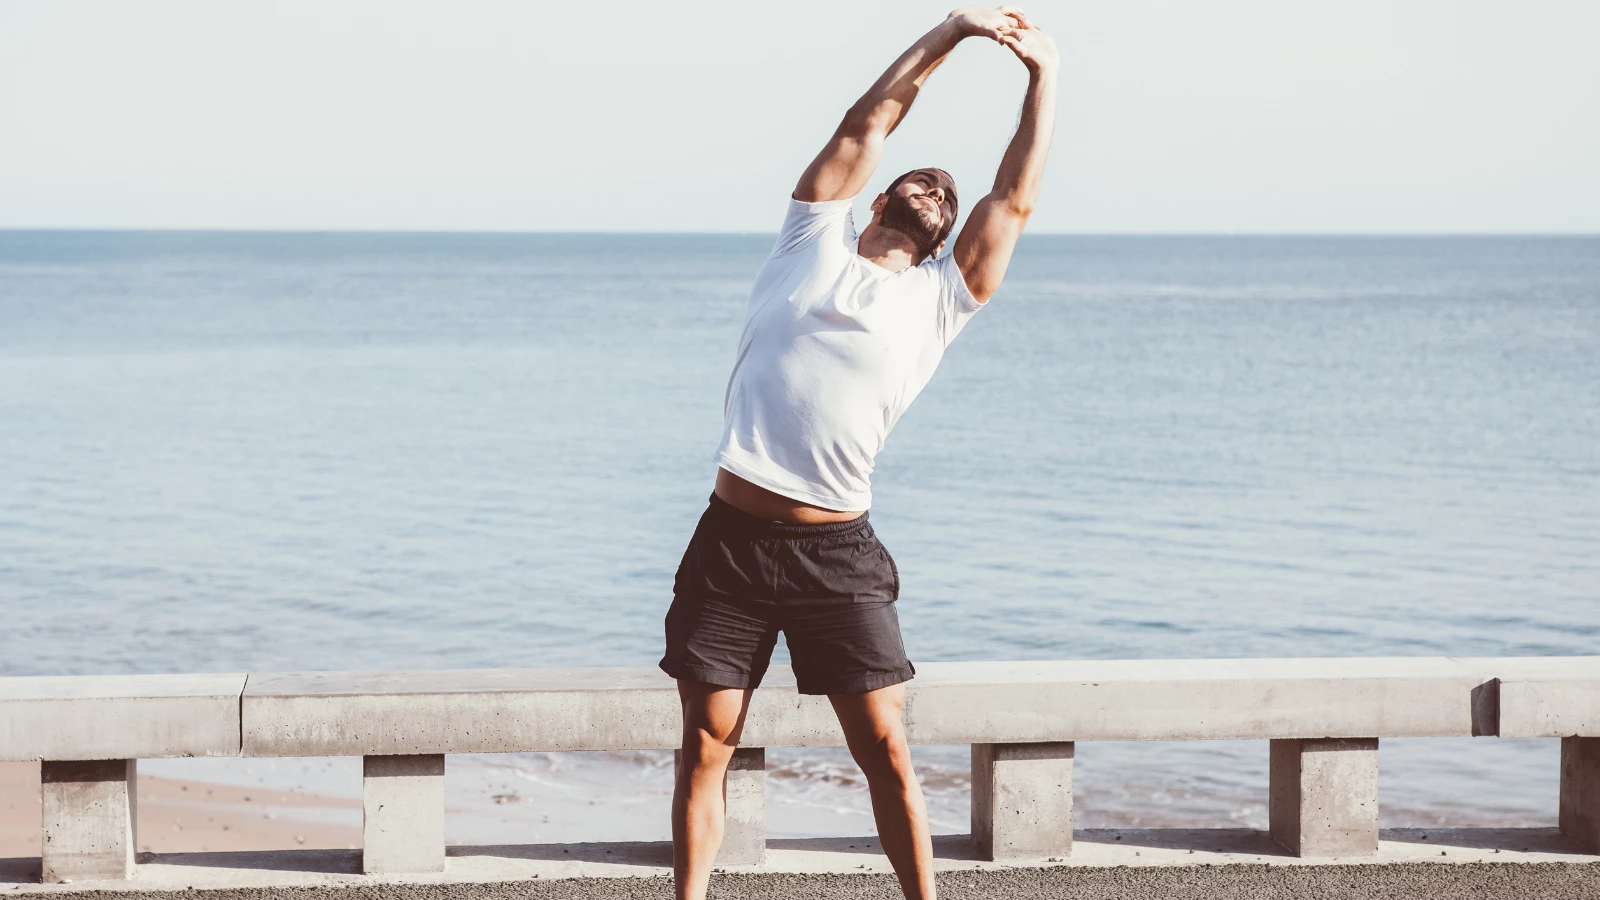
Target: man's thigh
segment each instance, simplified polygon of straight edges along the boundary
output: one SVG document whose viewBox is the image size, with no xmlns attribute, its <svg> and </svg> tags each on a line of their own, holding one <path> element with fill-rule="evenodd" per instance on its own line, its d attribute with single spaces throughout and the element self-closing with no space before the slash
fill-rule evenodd
<svg viewBox="0 0 1600 900">
<path fill-rule="evenodd" d="M 682 708 L 685 747 L 692 743 L 720 745 L 730 752 L 738 744 L 753 690 L 730 688 L 693 681 L 679 679 L 677 683 Z"/>
<path fill-rule="evenodd" d="M 875 746 L 903 744 L 905 739 L 902 715 L 906 688 L 904 682 L 875 690 L 857 693 L 830 694 L 829 699 L 835 710 L 848 744 L 854 754 Z"/>
<path fill-rule="evenodd" d="M 680 595 L 671 602 L 665 621 L 666 650 L 659 667 L 676 679 L 729 688 L 753 689 L 759 685 L 770 663 L 779 629 L 770 612 L 755 604 L 720 598 L 702 598 Z"/>
<path fill-rule="evenodd" d="M 849 602 L 786 608 L 781 619 L 800 693 L 812 694 L 864 694 L 902 683 L 913 677 L 915 670 L 907 657 L 900 630 L 896 608 L 893 602 L 853 603 Z"/>
</svg>

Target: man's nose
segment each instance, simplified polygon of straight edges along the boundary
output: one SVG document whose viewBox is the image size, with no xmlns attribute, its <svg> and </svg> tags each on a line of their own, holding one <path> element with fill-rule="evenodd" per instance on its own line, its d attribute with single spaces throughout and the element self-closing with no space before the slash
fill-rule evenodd
<svg viewBox="0 0 1600 900">
<path fill-rule="evenodd" d="M 937 202 L 942 202 L 944 195 L 942 189 L 937 187 L 934 187 L 927 191 L 928 195 L 933 198 Z"/>
</svg>

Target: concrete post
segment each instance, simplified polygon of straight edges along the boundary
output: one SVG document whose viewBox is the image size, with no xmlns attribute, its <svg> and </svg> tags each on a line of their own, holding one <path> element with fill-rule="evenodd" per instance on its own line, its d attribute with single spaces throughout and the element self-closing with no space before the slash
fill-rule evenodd
<svg viewBox="0 0 1600 900">
<path fill-rule="evenodd" d="M 41 766 L 42 798 L 42 881 L 49 883 L 106 879 L 125 879 L 133 873 L 136 829 L 136 760 L 95 760 L 63 762 L 44 761 Z"/>
<path fill-rule="evenodd" d="M 1559 816 L 1558 821 L 1561 832 L 1573 840 L 1587 853 L 1600 854 L 1600 737 L 1563 737 L 1561 748 L 1561 770 Z"/>
<path fill-rule="evenodd" d="M 971 748 L 971 779 L 972 783 L 971 826 L 976 849 L 981 857 L 992 860 L 1024 859 L 1071 855 L 1073 835 L 1073 742 L 1047 742 L 1043 743 L 973 744 Z"/>
<path fill-rule="evenodd" d="M 363 804 L 364 824 L 362 864 L 364 874 L 443 872 L 445 859 L 444 828 L 444 780 L 445 760 L 442 754 L 422 755 L 364 756 Z"/>
<path fill-rule="evenodd" d="M 1350 739 L 1277 739 L 1270 741 L 1269 834 L 1274 841 L 1299 857 L 1350 857 L 1376 854 L 1378 847 L 1378 738 Z"/>
<path fill-rule="evenodd" d="M 723 839 L 715 861 L 715 865 L 759 865 L 765 862 L 766 843 L 765 824 L 765 748 L 741 748 L 735 750 L 727 771 L 725 783 L 725 822 Z M 681 750 L 675 752 L 675 772 L 681 772 L 682 761 Z"/>
</svg>

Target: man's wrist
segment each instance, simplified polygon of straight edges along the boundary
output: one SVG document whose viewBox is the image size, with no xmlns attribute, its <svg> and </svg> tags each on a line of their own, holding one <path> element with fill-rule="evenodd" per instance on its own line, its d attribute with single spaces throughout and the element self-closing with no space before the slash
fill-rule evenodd
<svg viewBox="0 0 1600 900">
<path fill-rule="evenodd" d="M 958 41 L 976 35 L 977 31 L 973 23 L 967 21 L 965 17 L 952 14 L 934 28 L 935 32 L 943 31 L 949 36 Z"/>
</svg>

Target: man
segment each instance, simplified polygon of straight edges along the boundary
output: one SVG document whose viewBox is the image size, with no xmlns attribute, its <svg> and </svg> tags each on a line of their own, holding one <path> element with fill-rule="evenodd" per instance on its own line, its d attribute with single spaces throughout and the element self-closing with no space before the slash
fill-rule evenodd
<svg viewBox="0 0 1600 900">
<path fill-rule="evenodd" d="M 850 109 L 831 139 L 798 180 L 777 245 L 756 278 L 727 395 L 715 490 L 679 567 L 666 623 L 667 650 L 660 666 L 678 681 L 683 713 L 683 745 L 672 815 L 677 897 L 702 900 L 723 832 L 725 772 L 738 741 L 750 697 L 764 674 L 779 630 L 786 636 L 800 692 L 829 696 L 850 750 L 866 776 L 881 841 L 908 899 L 934 898 L 931 844 L 923 798 L 914 775 L 901 719 L 905 682 L 915 674 L 902 645 L 895 608 L 900 583 L 894 563 L 868 524 L 872 463 L 890 429 L 931 377 L 947 345 L 998 288 L 1024 224 L 1033 209 L 1053 127 L 1058 59 L 1053 41 L 1017 8 L 960 8 L 909 48 Z M 976 204 L 950 253 L 941 255 L 959 213 L 955 184 L 941 169 L 916 169 L 901 176 L 871 202 L 872 222 L 856 236 L 850 204 L 874 173 L 884 140 L 904 117 L 923 83 L 962 39 L 980 36 L 1002 43 L 1029 69 L 1029 83 L 1019 123 L 990 193 Z"/>
</svg>

